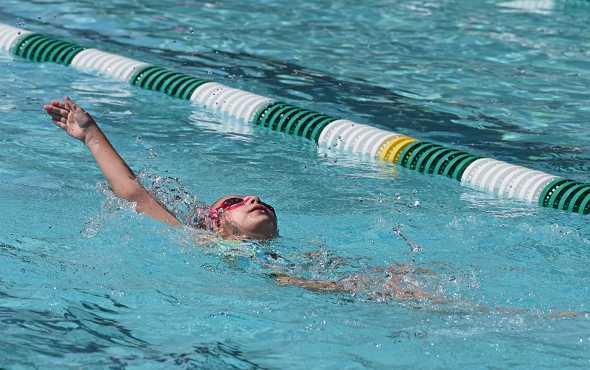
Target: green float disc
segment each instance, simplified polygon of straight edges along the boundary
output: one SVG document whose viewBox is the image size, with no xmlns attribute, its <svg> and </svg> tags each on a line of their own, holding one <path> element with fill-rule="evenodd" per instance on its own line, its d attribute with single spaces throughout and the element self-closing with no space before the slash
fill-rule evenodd
<svg viewBox="0 0 590 370">
<path fill-rule="evenodd" d="M 417 167 L 418 162 L 425 154 L 427 152 L 431 149 L 436 149 L 441 146 L 433 143 L 429 143 L 427 144 L 425 143 L 414 150 L 413 150 L 410 156 L 406 162 L 406 167 L 411 168 L 409 169 L 415 170 L 419 167 Z"/>
<path fill-rule="evenodd" d="M 583 192 L 583 191 L 587 186 L 587 184 L 577 183 L 576 182 L 573 186 L 563 193 L 559 202 L 558 207 L 558 208 L 562 210 L 566 210 L 569 209 L 569 203 L 571 203 L 571 199 L 575 194 L 577 192 Z"/>
<path fill-rule="evenodd" d="M 559 202 L 562 197 L 562 196 L 566 190 L 576 185 L 576 182 L 572 180 L 567 180 L 567 181 L 556 188 L 551 195 L 548 202 L 548 206 L 552 207 L 553 208 L 557 208 Z"/>
<path fill-rule="evenodd" d="M 186 94 L 194 84 L 196 80 L 192 77 L 190 77 L 190 78 L 181 83 L 177 88 L 176 92 L 172 95 L 174 97 L 183 99 Z"/>
<path fill-rule="evenodd" d="M 260 121 L 260 125 L 265 126 L 263 127 L 268 127 L 270 121 L 276 116 L 277 116 L 277 113 L 286 107 L 290 107 L 289 105 L 284 103 L 281 103 L 271 107 L 270 106 L 266 113 L 262 115 Z"/>
<path fill-rule="evenodd" d="M 51 58 L 49 57 L 53 51 L 57 48 L 61 46 L 67 45 L 67 43 L 62 41 L 62 42 L 59 43 L 50 48 L 46 48 L 43 50 L 42 51 L 41 55 L 38 56 L 38 61 L 41 62 L 48 60 L 51 60 Z"/>
<path fill-rule="evenodd" d="M 263 120 L 269 110 L 274 106 L 278 104 L 283 104 L 280 102 L 271 102 L 271 103 L 262 109 L 254 116 L 253 121 L 256 125 L 260 125 L 262 120 Z"/>
<path fill-rule="evenodd" d="M 323 131 L 328 125 L 336 120 L 335 118 L 331 118 L 327 120 L 322 122 L 323 123 L 318 124 L 311 134 L 311 135 L 310 139 L 317 143 L 321 134 Z"/>
<path fill-rule="evenodd" d="M 159 86 L 158 91 L 164 92 L 164 93 L 168 95 L 173 95 L 171 94 L 172 90 L 172 87 L 176 85 L 174 84 L 176 83 L 183 78 L 187 78 L 187 76 L 186 75 L 178 74 L 178 73 L 168 78 L 167 78 L 163 81 L 161 86 Z"/>
<path fill-rule="evenodd" d="M 415 166 L 418 172 L 424 173 L 429 167 L 427 165 L 433 157 L 436 157 L 436 154 L 447 149 L 439 145 L 435 145 L 434 147 L 430 148 L 423 153 L 420 157 Z"/>
<path fill-rule="evenodd" d="M 276 130 L 281 132 L 285 131 L 285 123 L 288 122 L 296 115 L 300 112 L 300 109 L 296 107 L 292 107 L 289 111 L 285 113 L 283 117 L 278 121 L 276 128 Z"/>
<path fill-rule="evenodd" d="M 581 214 L 586 214 L 590 213 L 590 194 L 587 194 L 585 198 L 581 203 L 578 212 Z"/>
<path fill-rule="evenodd" d="M 318 118 L 321 114 L 314 112 L 308 111 L 306 112 L 310 113 L 299 119 L 293 131 L 293 134 L 297 136 L 302 136 L 303 134 L 304 129 L 308 126 L 309 122 Z"/>
<path fill-rule="evenodd" d="M 155 69 L 160 68 L 154 65 L 148 65 L 141 68 L 138 68 L 134 71 L 129 80 L 132 85 L 138 85 L 138 84 L 142 78 L 143 74 L 148 72 L 153 69 Z"/>
<path fill-rule="evenodd" d="M 19 53 L 19 57 L 20 56 L 26 59 L 30 60 L 29 54 L 34 48 L 34 46 L 46 40 L 46 38 L 41 35 L 35 35 L 35 37 L 32 37 L 24 41 L 20 47 L 18 49 Z"/>
<path fill-rule="evenodd" d="M 44 51 L 48 49 L 50 50 L 53 48 L 47 47 L 55 42 L 50 39 L 44 38 L 36 41 L 30 44 L 27 51 L 25 58 L 35 62 L 42 62 L 39 57 Z"/>
<path fill-rule="evenodd" d="M 266 126 L 266 122 L 271 119 L 274 115 L 274 112 L 279 109 L 280 109 L 287 104 L 281 102 L 277 102 L 270 105 L 265 109 L 261 112 L 257 120 L 257 124 L 260 125 Z"/>
<path fill-rule="evenodd" d="M 177 95 L 178 89 L 178 88 L 186 82 L 191 80 L 193 78 L 187 75 L 182 75 L 178 77 L 170 80 L 170 84 L 166 89 L 166 94 L 174 97 Z"/>
<path fill-rule="evenodd" d="M 67 55 L 63 61 L 63 64 L 68 65 L 70 65 L 73 60 L 77 54 L 86 49 L 83 48 L 78 46 L 72 46 L 69 53 Z"/>
<path fill-rule="evenodd" d="M 550 197 L 552 196 L 555 191 L 555 189 L 559 187 L 560 185 L 569 181 L 572 181 L 566 179 L 560 178 L 558 178 L 552 181 L 547 185 L 545 187 L 541 193 L 539 199 L 539 205 L 543 207 L 548 207 Z"/>
<path fill-rule="evenodd" d="M 141 87 L 145 89 L 152 90 L 153 90 L 153 82 L 155 82 L 158 78 L 171 72 L 171 71 L 168 70 L 163 68 L 162 69 L 153 71 L 153 72 L 146 74 L 140 83 Z"/>
<path fill-rule="evenodd" d="M 295 114 L 292 118 L 290 118 L 284 130 L 287 134 L 293 135 L 298 127 L 298 123 L 302 120 L 306 120 L 307 119 L 311 116 L 313 116 L 313 113 L 304 110 L 300 110 L 299 113 Z"/>
<path fill-rule="evenodd" d="M 451 160 L 462 153 L 456 150 L 452 150 L 452 151 L 446 154 L 437 162 L 435 167 L 433 171 L 433 173 L 438 175 L 442 175 L 447 166 L 450 161 Z"/>
<path fill-rule="evenodd" d="M 29 43 L 26 47 L 27 52 L 22 56 L 31 61 L 35 61 L 34 56 L 35 58 L 35 52 L 42 48 L 44 49 L 47 45 L 52 43 L 52 40 L 46 39 L 48 38 L 43 37 Z"/>
<path fill-rule="evenodd" d="M 13 54 L 21 57 L 25 58 L 28 51 L 29 44 L 38 40 L 42 40 L 46 39 L 44 35 L 33 33 L 23 37 L 17 41 L 13 48 Z"/>
<path fill-rule="evenodd" d="M 460 163 L 455 166 L 455 169 L 451 175 L 451 179 L 452 178 L 458 181 L 461 181 L 464 172 L 469 165 L 478 159 L 482 158 L 477 156 L 471 155 L 468 156 L 470 157 L 463 159 Z"/>
<path fill-rule="evenodd" d="M 305 128 L 301 136 L 307 138 L 307 139 L 311 139 L 311 135 L 315 128 L 319 125 L 326 124 L 334 120 L 336 120 L 335 119 L 325 115 L 321 114 L 320 115 L 320 116 L 315 118 L 309 122 L 309 123 Z"/>
<path fill-rule="evenodd" d="M 165 93 L 167 84 L 166 82 L 176 79 L 174 78 L 179 75 L 179 73 L 171 71 L 166 71 L 165 73 L 161 74 L 158 78 L 153 81 L 151 88 L 152 90 Z"/>
<path fill-rule="evenodd" d="M 62 57 L 67 54 L 70 47 L 71 47 L 69 43 L 61 42 L 50 46 L 46 48 L 46 52 L 42 53 L 42 61 L 51 61 L 57 63 L 59 63 Z"/>
<path fill-rule="evenodd" d="M 61 43 L 61 44 L 54 46 L 56 47 L 46 49 L 50 51 L 46 58 L 47 61 L 52 61 L 58 63 L 61 59 L 68 51 L 68 48 L 71 46 L 67 43 Z"/>
<path fill-rule="evenodd" d="M 276 127 L 278 123 L 282 118 L 286 118 L 287 115 L 285 114 L 287 111 L 291 111 L 299 109 L 299 108 L 288 105 L 285 105 L 279 109 L 274 113 L 272 118 L 266 121 L 265 127 L 268 127 L 274 130 Z"/>
<path fill-rule="evenodd" d="M 423 146 L 424 145 L 429 145 L 432 143 L 428 142 L 415 141 L 406 146 L 405 148 L 400 155 L 400 159 L 399 163 L 404 167 L 407 167 L 407 162 L 409 158 L 412 154 L 414 150 L 419 148 Z"/>
<path fill-rule="evenodd" d="M 197 88 L 205 83 L 209 82 L 211 81 L 197 79 L 195 78 L 191 84 L 186 88 L 185 93 L 180 97 L 185 100 L 189 100 L 193 93 Z"/>
<path fill-rule="evenodd" d="M 448 177 L 452 177 L 453 172 L 456 166 L 463 160 L 470 157 L 472 155 L 462 152 L 463 151 L 458 151 L 456 156 L 451 159 L 450 160 L 446 166 L 442 174 L 443 175 Z"/>
<path fill-rule="evenodd" d="M 53 56 L 60 52 L 68 47 L 69 43 L 61 41 L 56 43 L 50 47 L 45 48 L 42 50 L 38 50 L 42 53 L 38 56 L 38 61 L 40 62 L 49 61 L 53 61 L 52 55 Z"/>
<path fill-rule="evenodd" d="M 568 210 L 572 212 L 578 212 L 580 205 L 583 200 L 585 196 L 590 195 L 590 184 L 586 184 L 586 189 L 581 191 L 578 191 L 571 200 L 569 204 Z"/>
<path fill-rule="evenodd" d="M 430 157 L 425 165 L 425 168 L 428 169 L 428 174 L 433 174 L 435 169 L 434 167 L 438 162 L 444 158 L 444 156 L 455 151 L 452 149 L 447 148 L 443 147 L 440 147 L 438 152 L 431 156 Z"/>
</svg>

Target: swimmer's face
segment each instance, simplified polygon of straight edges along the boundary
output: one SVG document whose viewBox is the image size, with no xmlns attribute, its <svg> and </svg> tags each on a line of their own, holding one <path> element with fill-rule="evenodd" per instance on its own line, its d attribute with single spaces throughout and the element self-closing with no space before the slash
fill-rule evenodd
<svg viewBox="0 0 590 370">
<path fill-rule="evenodd" d="M 273 208 L 261 201 L 259 197 L 255 196 L 228 195 L 215 202 L 211 207 L 215 209 L 222 209 L 218 231 L 224 238 L 241 237 L 260 240 L 267 240 L 276 237 L 278 232 L 276 215 Z"/>
</svg>

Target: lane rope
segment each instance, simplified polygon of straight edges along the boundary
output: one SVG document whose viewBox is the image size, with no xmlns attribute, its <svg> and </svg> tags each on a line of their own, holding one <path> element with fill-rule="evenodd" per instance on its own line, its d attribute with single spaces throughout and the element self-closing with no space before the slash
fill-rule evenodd
<svg viewBox="0 0 590 370">
<path fill-rule="evenodd" d="M 171 70 L 166 67 L 150 64 L 92 48 L 85 48 L 74 43 L 21 29 L 0 23 L 0 51 L 36 62 L 51 62 L 70 66 L 84 72 L 103 75 L 116 80 L 126 81 L 135 86 L 193 102 L 207 109 L 222 113 L 247 123 L 311 140 L 321 146 L 400 165 L 404 167 L 421 173 L 445 176 L 458 181 L 463 185 L 501 196 L 537 204 L 542 207 L 553 208 L 583 214 L 590 214 L 590 184 L 583 183 L 489 158 L 484 158 L 462 151 L 348 120 L 334 117 L 214 82 Z"/>
</svg>

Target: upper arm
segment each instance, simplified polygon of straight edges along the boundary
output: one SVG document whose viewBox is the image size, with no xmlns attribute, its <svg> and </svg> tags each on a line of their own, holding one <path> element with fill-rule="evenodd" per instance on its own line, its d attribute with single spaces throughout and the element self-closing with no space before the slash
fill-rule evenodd
<svg viewBox="0 0 590 370">
<path fill-rule="evenodd" d="M 136 203 L 136 212 L 143 213 L 155 219 L 171 225 L 179 225 L 181 224 L 175 216 L 163 205 L 156 200 L 145 188 L 142 187 L 130 196 L 129 200 Z"/>
</svg>

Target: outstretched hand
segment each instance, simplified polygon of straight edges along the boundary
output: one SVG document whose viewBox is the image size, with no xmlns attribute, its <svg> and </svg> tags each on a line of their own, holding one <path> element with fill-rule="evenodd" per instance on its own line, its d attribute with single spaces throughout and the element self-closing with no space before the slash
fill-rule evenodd
<svg viewBox="0 0 590 370">
<path fill-rule="evenodd" d="M 64 97 L 63 101 L 55 100 L 52 101 L 48 104 L 43 105 L 43 109 L 50 115 L 54 123 L 65 131 L 69 135 L 84 142 L 86 140 L 88 132 L 93 128 L 96 127 L 96 123 L 91 116 L 68 97 Z"/>
</svg>

